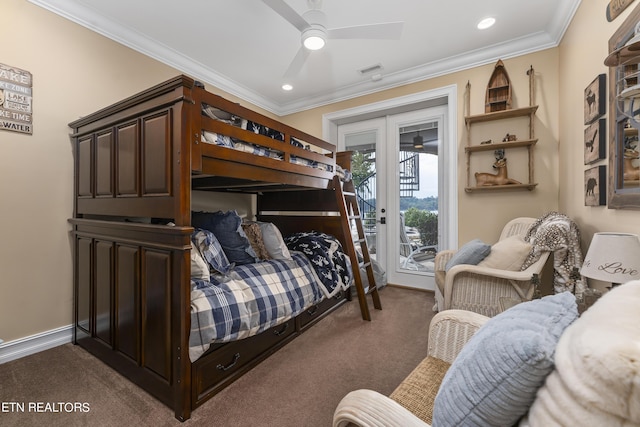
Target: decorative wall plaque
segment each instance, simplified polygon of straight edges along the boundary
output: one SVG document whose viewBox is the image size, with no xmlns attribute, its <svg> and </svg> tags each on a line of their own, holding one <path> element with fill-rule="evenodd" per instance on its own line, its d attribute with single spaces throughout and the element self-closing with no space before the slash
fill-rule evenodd
<svg viewBox="0 0 640 427">
<path fill-rule="evenodd" d="M 0 130 L 10 131 L 29 134 L 33 134 L 32 107 L 33 100 L 32 93 L 32 74 L 27 71 L 0 63 Z"/>
</svg>

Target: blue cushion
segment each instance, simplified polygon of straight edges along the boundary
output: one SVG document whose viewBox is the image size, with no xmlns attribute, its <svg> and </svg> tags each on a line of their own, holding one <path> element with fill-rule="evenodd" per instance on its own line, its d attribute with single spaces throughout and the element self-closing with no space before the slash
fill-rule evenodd
<svg viewBox="0 0 640 427">
<path fill-rule="evenodd" d="M 231 270 L 232 266 L 225 254 L 223 249 L 219 242 L 213 233 L 208 230 L 196 228 L 191 238 L 196 247 L 210 268 L 222 274 L 227 274 Z"/>
<path fill-rule="evenodd" d="M 191 223 L 193 227 L 205 229 L 211 231 L 216 237 L 229 261 L 238 265 L 257 262 L 257 256 L 252 248 L 248 239 L 241 226 L 242 220 L 236 211 L 231 210 L 226 212 L 219 211 L 214 213 L 206 212 L 192 212 L 192 218 Z"/>
<path fill-rule="evenodd" d="M 454 266 L 461 264 L 476 265 L 489 255 L 492 247 L 478 239 L 474 239 L 461 247 L 446 264 L 445 271 L 447 271 Z"/>
<path fill-rule="evenodd" d="M 552 370 L 556 345 L 563 332 L 578 316 L 576 300 L 573 294 L 566 292 L 517 305 L 492 318 L 469 340 L 453 363 L 442 382 L 434 403 L 433 426 L 481 425 L 486 426 L 512 426 L 525 414 L 535 399 L 536 393 Z"/>
</svg>

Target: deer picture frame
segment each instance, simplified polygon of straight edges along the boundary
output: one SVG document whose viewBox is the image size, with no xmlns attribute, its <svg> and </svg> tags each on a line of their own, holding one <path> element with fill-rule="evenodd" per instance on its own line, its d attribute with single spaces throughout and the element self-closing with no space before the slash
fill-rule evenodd
<svg viewBox="0 0 640 427">
<path fill-rule="evenodd" d="M 586 165 L 605 159 L 606 155 L 606 118 L 601 118 L 601 119 L 592 123 L 584 129 L 584 164 Z"/>
<path fill-rule="evenodd" d="M 606 106 L 606 74 L 603 73 L 597 76 L 584 90 L 584 124 L 586 125 L 591 123 L 605 114 Z"/>
<path fill-rule="evenodd" d="M 606 205 L 607 190 L 606 189 L 606 166 L 600 165 L 585 170 L 584 175 L 584 188 L 585 206 L 601 206 Z"/>
</svg>

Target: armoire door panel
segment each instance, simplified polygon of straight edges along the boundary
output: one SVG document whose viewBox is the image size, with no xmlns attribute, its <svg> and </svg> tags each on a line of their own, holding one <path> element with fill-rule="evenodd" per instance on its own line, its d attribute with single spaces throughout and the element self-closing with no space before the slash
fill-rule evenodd
<svg viewBox="0 0 640 427">
<path fill-rule="evenodd" d="M 113 196 L 113 178 L 112 174 L 113 166 L 113 151 L 114 135 L 112 131 L 110 131 L 97 135 L 96 142 L 96 160 L 95 164 L 96 176 L 96 196 Z"/>
<path fill-rule="evenodd" d="M 117 127 L 117 187 L 118 196 L 124 196 L 129 195 L 136 196 L 139 192 L 139 169 L 138 165 L 139 153 L 139 147 L 138 126 L 137 121 Z"/>
<path fill-rule="evenodd" d="M 171 352 L 170 343 L 171 323 L 170 325 L 171 313 L 170 305 L 171 299 L 171 256 L 169 252 L 145 250 L 143 260 L 144 270 L 142 311 L 143 347 L 143 365 L 169 381 L 171 370 L 170 356 Z"/>
<path fill-rule="evenodd" d="M 167 195 L 170 193 L 171 173 L 171 131 L 169 111 L 165 111 L 160 114 L 143 119 L 142 132 L 142 145 L 144 162 L 142 166 L 143 186 L 143 195 Z"/>
<path fill-rule="evenodd" d="M 95 296 L 96 336 L 110 346 L 112 346 L 112 300 L 113 266 L 113 243 L 110 241 L 101 241 L 97 240 L 95 243 L 95 269 L 96 273 L 95 278 Z"/>
<path fill-rule="evenodd" d="M 93 137 L 89 136 L 79 140 L 77 146 L 78 153 L 77 154 L 77 171 L 76 175 L 78 196 L 83 197 L 93 197 L 92 186 L 92 145 Z"/>
<path fill-rule="evenodd" d="M 135 246 L 116 245 L 116 262 L 117 266 L 115 288 L 116 314 L 115 348 L 132 359 L 138 364 L 140 360 L 139 353 L 140 325 L 139 292 L 140 265 L 139 248 Z"/>
<path fill-rule="evenodd" d="M 91 334 L 91 270 L 92 248 L 92 239 L 88 238 L 78 237 L 76 241 L 76 258 L 77 256 L 76 273 L 77 286 L 76 295 L 76 325 L 84 330 L 87 334 Z"/>
</svg>

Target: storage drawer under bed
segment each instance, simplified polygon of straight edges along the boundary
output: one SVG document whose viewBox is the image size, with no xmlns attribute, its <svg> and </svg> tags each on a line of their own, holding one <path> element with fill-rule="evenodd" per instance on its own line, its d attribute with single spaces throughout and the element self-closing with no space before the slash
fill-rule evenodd
<svg viewBox="0 0 640 427">
<path fill-rule="evenodd" d="M 312 324 L 315 320 L 320 318 L 326 312 L 344 300 L 346 300 L 346 291 L 342 290 L 337 293 L 337 294 L 330 298 L 325 299 L 301 313 L 296 319 L 299 323 L 298 326 L 300 330 L 304 329 Z"/>
<path fill-rule="evenodd" d="M 274 352 L 296 334 L 295 319 L 291 319 L 286 322 L 271 328 L 257 335 L 241 340 L 220 345 L 193 363 L 192 368 L 192 384 L 194 395 L 198 397 L 194 406 L 198 406 L 210 394 L 214 394 L 236 379 L 243 373 Z"/>
</svg>

